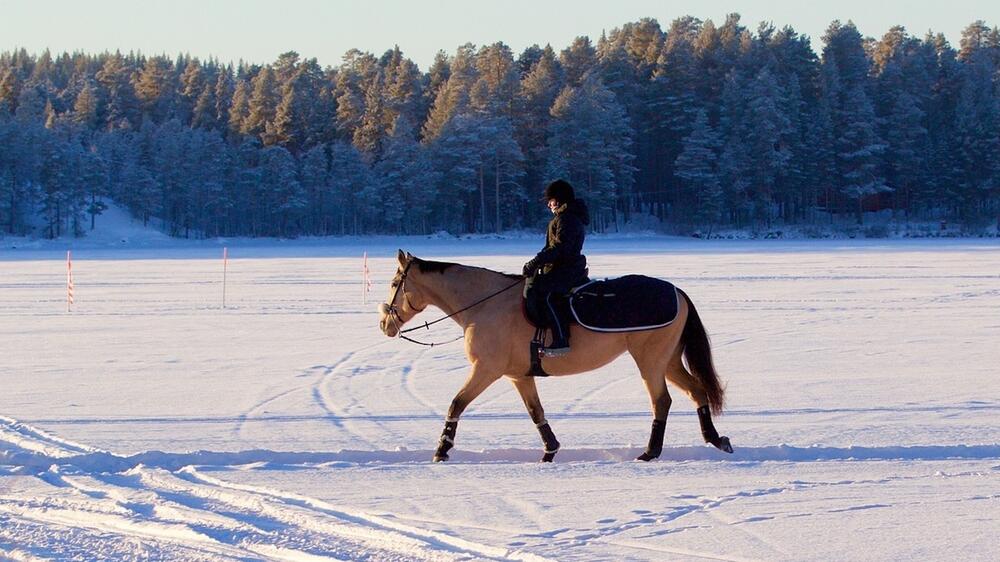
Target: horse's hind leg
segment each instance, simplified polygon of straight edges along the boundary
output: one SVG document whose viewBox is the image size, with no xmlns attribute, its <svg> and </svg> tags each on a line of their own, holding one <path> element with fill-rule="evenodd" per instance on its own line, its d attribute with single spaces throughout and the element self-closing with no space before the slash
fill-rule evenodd
<svg viewBox="0 0 1000 562">
<path fill-rule="evenodd" d="M 498 379 L 500 375 L 494 375 L 473 367 L 472 371 L 462 387 L 456 395 L 449 408 L 445 423 L 433 460 L 435 462 L 447 461 L 449 457 L 448 452 L 454 445 L 459 418 L 469 404 L 494 382 Z"/>
<path fill-rule="evenodd" d="M 712 418 L 707 394 L 701 382 L 687 370 L 681 359 L 681 349 L 672 358 L 667 371 L 666 378 L 686 393 L 697 406 L 697 412 L 703 438 L 706 442 L 727 453 L 733 452 L 729 437 L 720 436 L 715 427 Z"/>
<path fill-rule="evenodd" d="M 645 451 L 636 460 L 649 461 L 659 457 L 662 451 L 666 421 L 672 401 L 666 385 L 665 374 L 668 364 L 668 353 L 664 350 L 665 346 L 675 347 L 680 334 L 676 333 L 672 338 L 664 339 L 656 332 L 641 332 L 630 335 L 627 341 L 629 351 L 638 366 L 649 396 L 653 413 L 653 421 L 649 441 Z"/>
<path fill-rule="evenodd" d="M 668 391 L 662 371 L 648 371 L 640 367 L 642 378 L 649 394 L 654 417 L 649 440 L 646 449 L 636 460 L 649 461 L 659 457 L 662 451 L 666 421 L 672 401 Z"/>
<path fill-rule="evenodd" d="M 536 425 L 544 445 L 544 454 L 541 462 L 551 462 L 559 449 L 560 445 L 547 421 L 545 420 L 544 411 L 539 398 L 534 378 L 526 377 L 510 379 L 520 395 L 532 420 Z"/>
</svg>

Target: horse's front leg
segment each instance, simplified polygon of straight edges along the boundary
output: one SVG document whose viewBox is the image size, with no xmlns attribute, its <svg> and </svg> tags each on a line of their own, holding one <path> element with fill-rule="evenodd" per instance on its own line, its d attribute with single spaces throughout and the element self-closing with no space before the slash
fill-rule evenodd
<svg viewBox="0 0 1000 562">
<path fill-rule="evenodd" d="M 530 377 L 510 379 L 519 393 L 525 405 L 532 420 L 536 425 L 542 439 L 544 447 L 544 453 L 541 462 L 551 462 L 561 446 L 545 418 L 543 409 L 537 391 L 535 379 Z"/>
<path fill-rule="evenodd" d="M 474 366 L 463 386 L 455 396 L 449 408 L 444 427 L 436 450 L 433 458 L 434 462 L 446 461 L 449 457 L 448 452 L 454 446 L 459 418 L 469 404 L 494 382 L 500 377 L 495 374 Z"/>
</svg>

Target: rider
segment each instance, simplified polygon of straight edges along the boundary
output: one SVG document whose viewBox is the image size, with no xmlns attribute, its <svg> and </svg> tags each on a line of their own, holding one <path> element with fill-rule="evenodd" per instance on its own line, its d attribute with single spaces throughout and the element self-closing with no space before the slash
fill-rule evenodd
<svg viewBox="0 0 1000 562">
<path fill-rule="evenodd" d="M 545 302 L 544 308 L 551 322 L 553 337 L 551 345 L 543 351 L 550 357 L 563 355 L 569 352 L 569 322 L 566 298 L 571 289 L 585 282 L 588 273 L 586 258 L 582 254 L 586 227 L 589 223 L 588 209 L 583 201 L 576 198 L 572 187 L 567 181 L 560 179 L 549 184 L 545 189 L 543 198 L 554 216 L 548 224 L 545 247 L 532 259 L 524 264 L 523 273 L 528 279 L 525 290 L 526 296 L 538 303 Z"/>
</svg>

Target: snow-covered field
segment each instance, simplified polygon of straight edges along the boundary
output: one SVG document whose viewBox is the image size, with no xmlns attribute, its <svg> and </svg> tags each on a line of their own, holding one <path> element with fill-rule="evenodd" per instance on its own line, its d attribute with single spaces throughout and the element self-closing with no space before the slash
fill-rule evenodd
<svg viewBox="0 0 1000 562">
<path fill-rule="evenodd" d="M 514 389 L 500 380 L 463 415 L 451 463 L 430 463 L 445 411 L 468 371 L 461 344 L 427 348 L 384 337 L 377 329 L 376 303 L 385 297 L 399 245 L 421 257 L 456 261 L 513 272 L 537 249 L 538 240 L 385 239 L 256 243 L 231 240 L 226 309 L 222 309 L 221 243 L 106 241 L 74 249 L 75 310 L 65 312 L 65 249 L 46 244 L 0 250 L 0 559 L 561 560 L 998 560 L 1000 550 L 1000 244 L 994 241 L 706 242 L 668 238 L 594 238 L 586 243 L 593 277 L 639 272 L 672 280 L 691 295 L 712 337 L 717 365 L 728 386 L 728 412 L 716 421 L 737 451 L 728 456 L 702 444 L 693 406 L 675 390 L 663 457 L 649 464 L 631 461 L 647 440 L 651 413 L 637 370 L 626 358 L 591 374 L 538 381 L 543 404 L 563 448 L 552 465 L 537 463 L 542 445 Z M 376 290 L 362 303 L 361 252 L 368 251 Z M 459 332 L 450 323 L 419 336 L 430 341 L 449 340 Z M 420 320 L 438 318 L 432 308 Z"/>
</svg>

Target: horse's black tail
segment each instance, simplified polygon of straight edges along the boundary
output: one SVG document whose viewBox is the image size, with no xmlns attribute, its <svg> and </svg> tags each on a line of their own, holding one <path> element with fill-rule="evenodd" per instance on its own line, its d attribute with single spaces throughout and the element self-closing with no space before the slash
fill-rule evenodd
<svg viewBox="0 0 1000 562">
<path fill-rule="evenodd" d="M 688 315 L 682 334 L 681 341 L 684 356 L 693 375 L 700 380 L 706 392 L 710 407 L 713 414 L 718 415 L 723 411 L 725 388 L 721 383 L 714 367 L 709 338 L 695 307 L 691 299 L 684 291 L 677 289 L 678 293 L 683 296 L 688 305 Z"/>
</svg>

